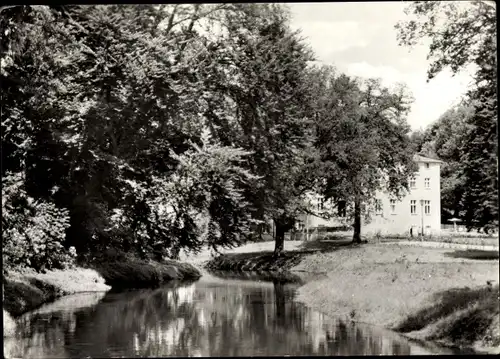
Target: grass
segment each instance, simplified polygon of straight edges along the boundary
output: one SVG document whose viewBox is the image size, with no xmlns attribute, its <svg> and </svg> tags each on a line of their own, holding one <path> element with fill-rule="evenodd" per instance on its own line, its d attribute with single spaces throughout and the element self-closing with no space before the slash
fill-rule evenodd
<svg viewBox="0 0 500 359">
<path fill-rule="evenodd" d="M 287 271 L 299 263 L 305 256 L 319 252 L 326 252 L 333 251 L 346 246 L 351 246 L 351 239 L 342 241 L 337 239 L 333 239 L 329 241 L 314 241 L 304 242 L 297 246 L 293 250 L 283 252 L 280 257 L 275 258 L 273 251 L 266 250 L 247 252 L 226 253 L 210 260 L 206 264 L 206 269 L 221 271 L 252 272 L 260 271 L 269 272 L 282 272 Z M 262 243 L 258 243 L 252 248 L 263 248 Z"/>
<path fill-rule="evenodd" d="M 77 267 L 73 269 L 48 271 L 45 273 L 37 273 L 33 271 L 11 272 L 4 278 L 3 288 L 4 302 L 4 309 L 8 311 L 11 315 L 15 317 L 38 307 L 59 297 L 79 292 L 94 291 L 105 291 L 111 288 L 104 284 L 104 280 L 95 270 Z"/>
<path fill-rule="evenodd" d="M 165 261 L 161 263 L 152 261 L 142 260 L 130 257 L 124 259 L 109 259 L 93 264 L 94 268 L 100 273 L 105 280 L 105 283 L 113 287 L 113 289 L 134 288 L 150 288 L 157 287 L 165 283 L 172 281 L 179 281 L 199 278 L 201 274 L 199 270 L 191 264 L 174 261 Z"/>
<path fill-rule="evenodd" d="M 456 258 L 460 258 L 478 260 L 498 260 L 500 256 L 498 250 L 494 251 L 478 250 L 468 249 L 470 250 L 458 250 L 449 253 L 445 253 L 446 256 Z"/>
<path fill-rule="evenodd" d="M 429 340 L 436 340 L 446 343 L 458 344 L 464 346 L 470 346 L 479 341 L 485 341 L 492 346 L 500 347 L 500 337 L 497 326 L 497 334 L 487 332 L 500 314 L 499 301 L 499 285 L 496 286 L 483 286 L 475 288 L 454 288 L 434 294 L 432 304 L 410 315 L 395 327 L 398 332 L 411 333 L 413 337 Z"/>
<path fill-rule="evenodd" d="M 263 271 L 276 272 L 285 271 L 289 269 L 300 262 L 303 253 L 297 252 L 285 252 L 279 258 L 275 259 L 272 251 L 260 251 L 262 252 L 246 253 L 238 253 L 221 255 L 211 260 L 206 264 L 206 268 L 211 270 L 226 271 L 248 271 L 252 272 L 259 271 Z"/>
<path fill-rule="evenodd" d="M 323 274 L 321 278 L 312 279 L 297 290 L 297 299 L 330 316 L 399 330 L 416 339 L 437 341 L 454 346 L 484 348 L 499 342 L 500 334 L 495 328 L 495 322 L 498 328 L 498 291 L 499 271 L 498 252 L 474 250 L 451 251 L 447 248 L 409 246 L 394 244 L 379 244 L 371 242 L 357 247 L 350 244 L 350 238 L 333 236 L 330 240 L 293 243 L 284 242 L 289 250 L 274 264 L 265 263 L 272 260 L 273 243 L 258 243 L 234 250 L 208 262 L 211 268 L 241 271 L 272 269 L 278 266 L 283 271 Z M 409 332 L 411 325 L 416 327 Z M 465 325 L 469 322 L 475 325 Z"/>
<path fill-rule="evenodd" d="M 484 340 L 493 323 L 490 319 L 498 315 L 498 287 L 486 286 L 487 282 L 498 283 L 499 272 L 499 261 L 478 261 L 445 255 L 449 250 L 438 248 L 430 248 L 370 244 L 359 247 L 346 248 L 326 253 L 318 253 L 306 257 L 295 269 L 316 272 L 327 272 L 327 278 L 307 283 L 297 291 L 299 300 L 331 316 L 345 318 L 406 332 L 411 331 L 424 331 L 415 338 L 430 340 L 437 340 L 456 345 L 467 345 L 477 340 L 481 347 L 489 344 Z M 491 335 L 494 339 L 489 342 L 498 341 L 499 333 L 493 331 Z M 475 323 L 475 327 L 463 325 L 468 321 Z M 471 290 L 467 288 L 483 288 Z"/>
</svg>

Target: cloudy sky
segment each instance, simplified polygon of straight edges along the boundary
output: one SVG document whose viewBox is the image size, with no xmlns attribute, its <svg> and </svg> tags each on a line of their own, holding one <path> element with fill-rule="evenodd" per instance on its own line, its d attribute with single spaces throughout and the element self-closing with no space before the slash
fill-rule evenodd
<svg viewBox="0 0 500 359">
<path fill-rule="evenodd" d="M 311 46 L 320 62 L 333 65 L 341 71 L 353 76 L 381 78 L 387 85 L 402 82 L 407 85 L 415 99 L 408 120 L 413 130 L 424 128 L 435 120 L 452 105 L 457 103 L 471 81 L 469 73 L 465 72 L 452 76 L 450 71 L 442 72 L 427 84 L 426 74 L 429 63 L 426 59 L 428 46 L 423 44 L 412 49 L 398 46 L 397 35 L 394 25 L 407 16 L 402 12 L 406 5 L 402 2 L 364 2 L 294 3 L 288 4 L 292 12 L 292 28 L 301 29 L 302 35 Z"/>
</svg>

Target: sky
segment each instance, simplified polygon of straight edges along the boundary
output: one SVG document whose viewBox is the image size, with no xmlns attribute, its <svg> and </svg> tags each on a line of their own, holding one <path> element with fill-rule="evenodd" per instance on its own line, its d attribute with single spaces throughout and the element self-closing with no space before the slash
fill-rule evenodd
<svg viewBox="0 0 500 359">
<path fill-rule="evenodd" d="M 428 51 L 428 43 L 411 48 L 398 46 L 397 31 L 393 26 L 400 20 L 404 20 L 406 16 L 403 11 L 407 2 L 336 2 L 314 3 L 288 3 L 292 14 L 291 25 L 293 29 L 300 29 L 302 35 L 313 50 L 319 62 L 333 65 L 340 71 L 352 76 L 380 78 L 385 85 L 390 86 L 399 82 L 406 84 L 414 99 L 408 118 L 408 122 L 413 130 L 424 129 L 439 118 L 445 111 L 458 102 L 465 92 L 472 79 L 470 70 L 466 70 L 453 76 L 450 70 L 443 71 L 427 83 L 427 72 L 430 62 L 426 59 Z"/>
</svg>

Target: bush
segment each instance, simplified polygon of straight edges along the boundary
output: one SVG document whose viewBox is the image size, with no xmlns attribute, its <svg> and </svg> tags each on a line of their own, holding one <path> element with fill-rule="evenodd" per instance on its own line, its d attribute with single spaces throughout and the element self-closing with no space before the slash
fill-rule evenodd
<svg viewBox="0 0 500 359">
<path fill-rule="evenodd" d="M 69 216 L 67 210 L 58 208 L 52 203 L 41 201 L 37 201 L 27 195 L 24 189 L 24 177 L 22 173 L 8 173 L 2 180 L 2 226 L 3 248 L 3 260 L 4 270 L 15 268 L 29 267 L 38 270 L 57 268 L 65 268 L 73 264 L 76 254 L 74 249 L 66 250 L 62 244 L 65 239 L 65 232 L 69 225 Z"/>
</svg>

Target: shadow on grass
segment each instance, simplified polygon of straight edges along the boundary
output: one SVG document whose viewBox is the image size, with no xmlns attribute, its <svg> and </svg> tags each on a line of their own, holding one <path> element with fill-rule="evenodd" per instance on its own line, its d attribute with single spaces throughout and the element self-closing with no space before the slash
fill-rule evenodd
<svg viewBox="0 0 500 359">
<path fill-rule="evenodd" d="M 445 253 L 445 256 L 449 257 L 458 258 L 478 260 L 498 260 L 500 256 L 499 255 L 499 251 L 497 250 L 490 251 L 486 250 L 481 250 L 470 249 L 466 250 L 457 250 L 453 252 Z"/>
<path fill-rule="evenodd" d="M 394 329 L 399 332 L 406 333 L 423 329 L 432 324 L 436 324 L 432 331 L 426 334 L 426 340 L 441 340 L 452 343 L 459 343 L 462 345 L 471 345 L 474 341 L 483 339 L 494 319 L 500 313 L 499 306 L 499 285 L 493 286 L 488 286 L 475 289 L 466 288 L 452 289 L 442 292 L 436 294 L 433 299 L 434 304 L 409 316 Z M 494 340 L 499 341 L 500 337 Z"/>
<path fill-rule="evenodd" d="M 194 266 L 184 263 L 169 261 L 164 263 L 152 262 L 129 258 L 124 261 L 107 261 L 94 266 L 94 269 L 100 273 L 105 280 L 106 284 L 110 285 L 113 289 L 118 290 L 129 288 L 155 288 L 171 281 L 182 281 L 200 278 L 201 274 Z"/>
<path fill-rule="evenodd" d="M 171 260 L 166 260 L 159 262 L 148 260 L 143 260 L 122 252 L 116 251 L 108 251 L 92 262 L 89 266 L 94 269 L 105 279 L 105 283 L 110 286 L 115 290 L 119 290 L 139 288 L 155 288 L 173 281 L 181 281 L 198 279 L 202 274 L 197 268 L 190 264 Z"/>
<path fill-rule="evenodd" d="M 216 277 L 224 279 L 232 279 L 253 281 L 276 282 L 286 284 L 302 284 L 303 282 L 302 278 L 297 275 L 291 273 L 285 272 L 269 272 L 271 271 L 263 272 L 256 271 L 254 272 L 237 272 L 214 270 L 210 270 L 209 273 Z"/>
<path fill-rule="evenodd" d="M 275 257 L 273 251 L 264 251 L 244 253 L 236 253 L 224 254 L 212 259 L 206 264 L 206 268 L 213 271 L 234 271 L 257 272 L 261 271 L 272 272 L 280 272 L 287 271 L 299 264 L 303 257 L 307 255 L 319 252 L 325 253 L 334 251 L 344 247 L 352 246 L 351 239 L 347 240 L 328 240 L 304 242 L 299 249 L 290 251 L 284 251 L 279 257 Z"/>
<path fill-rule="evenodd" d="M 309 241 L 303 242 L 300 247 L 302 250 L 309 251 L 314 251 L 325 252 L 325 253 L 334 251 L 342 247 L 347 247 L 351 246 L 354 248 L 352 241 L 352 238 L 344 236 L 339 236 L 341 235 L 335 236 L 331 235 L 326 239 L 314 241 Z"/>
<path fill-rule="evenodd" d="M 4 287 L 3 295 L 4 297 L 3 306 L 12 316 L 16 317 L 26 312 L 37 308 L 47 302 L 55 299 L 63 294 L 59 289 L 52 285 L 34 278 L 29 278 L 28 283 L 5 279 L 3 283 Z"/>
</svg>

